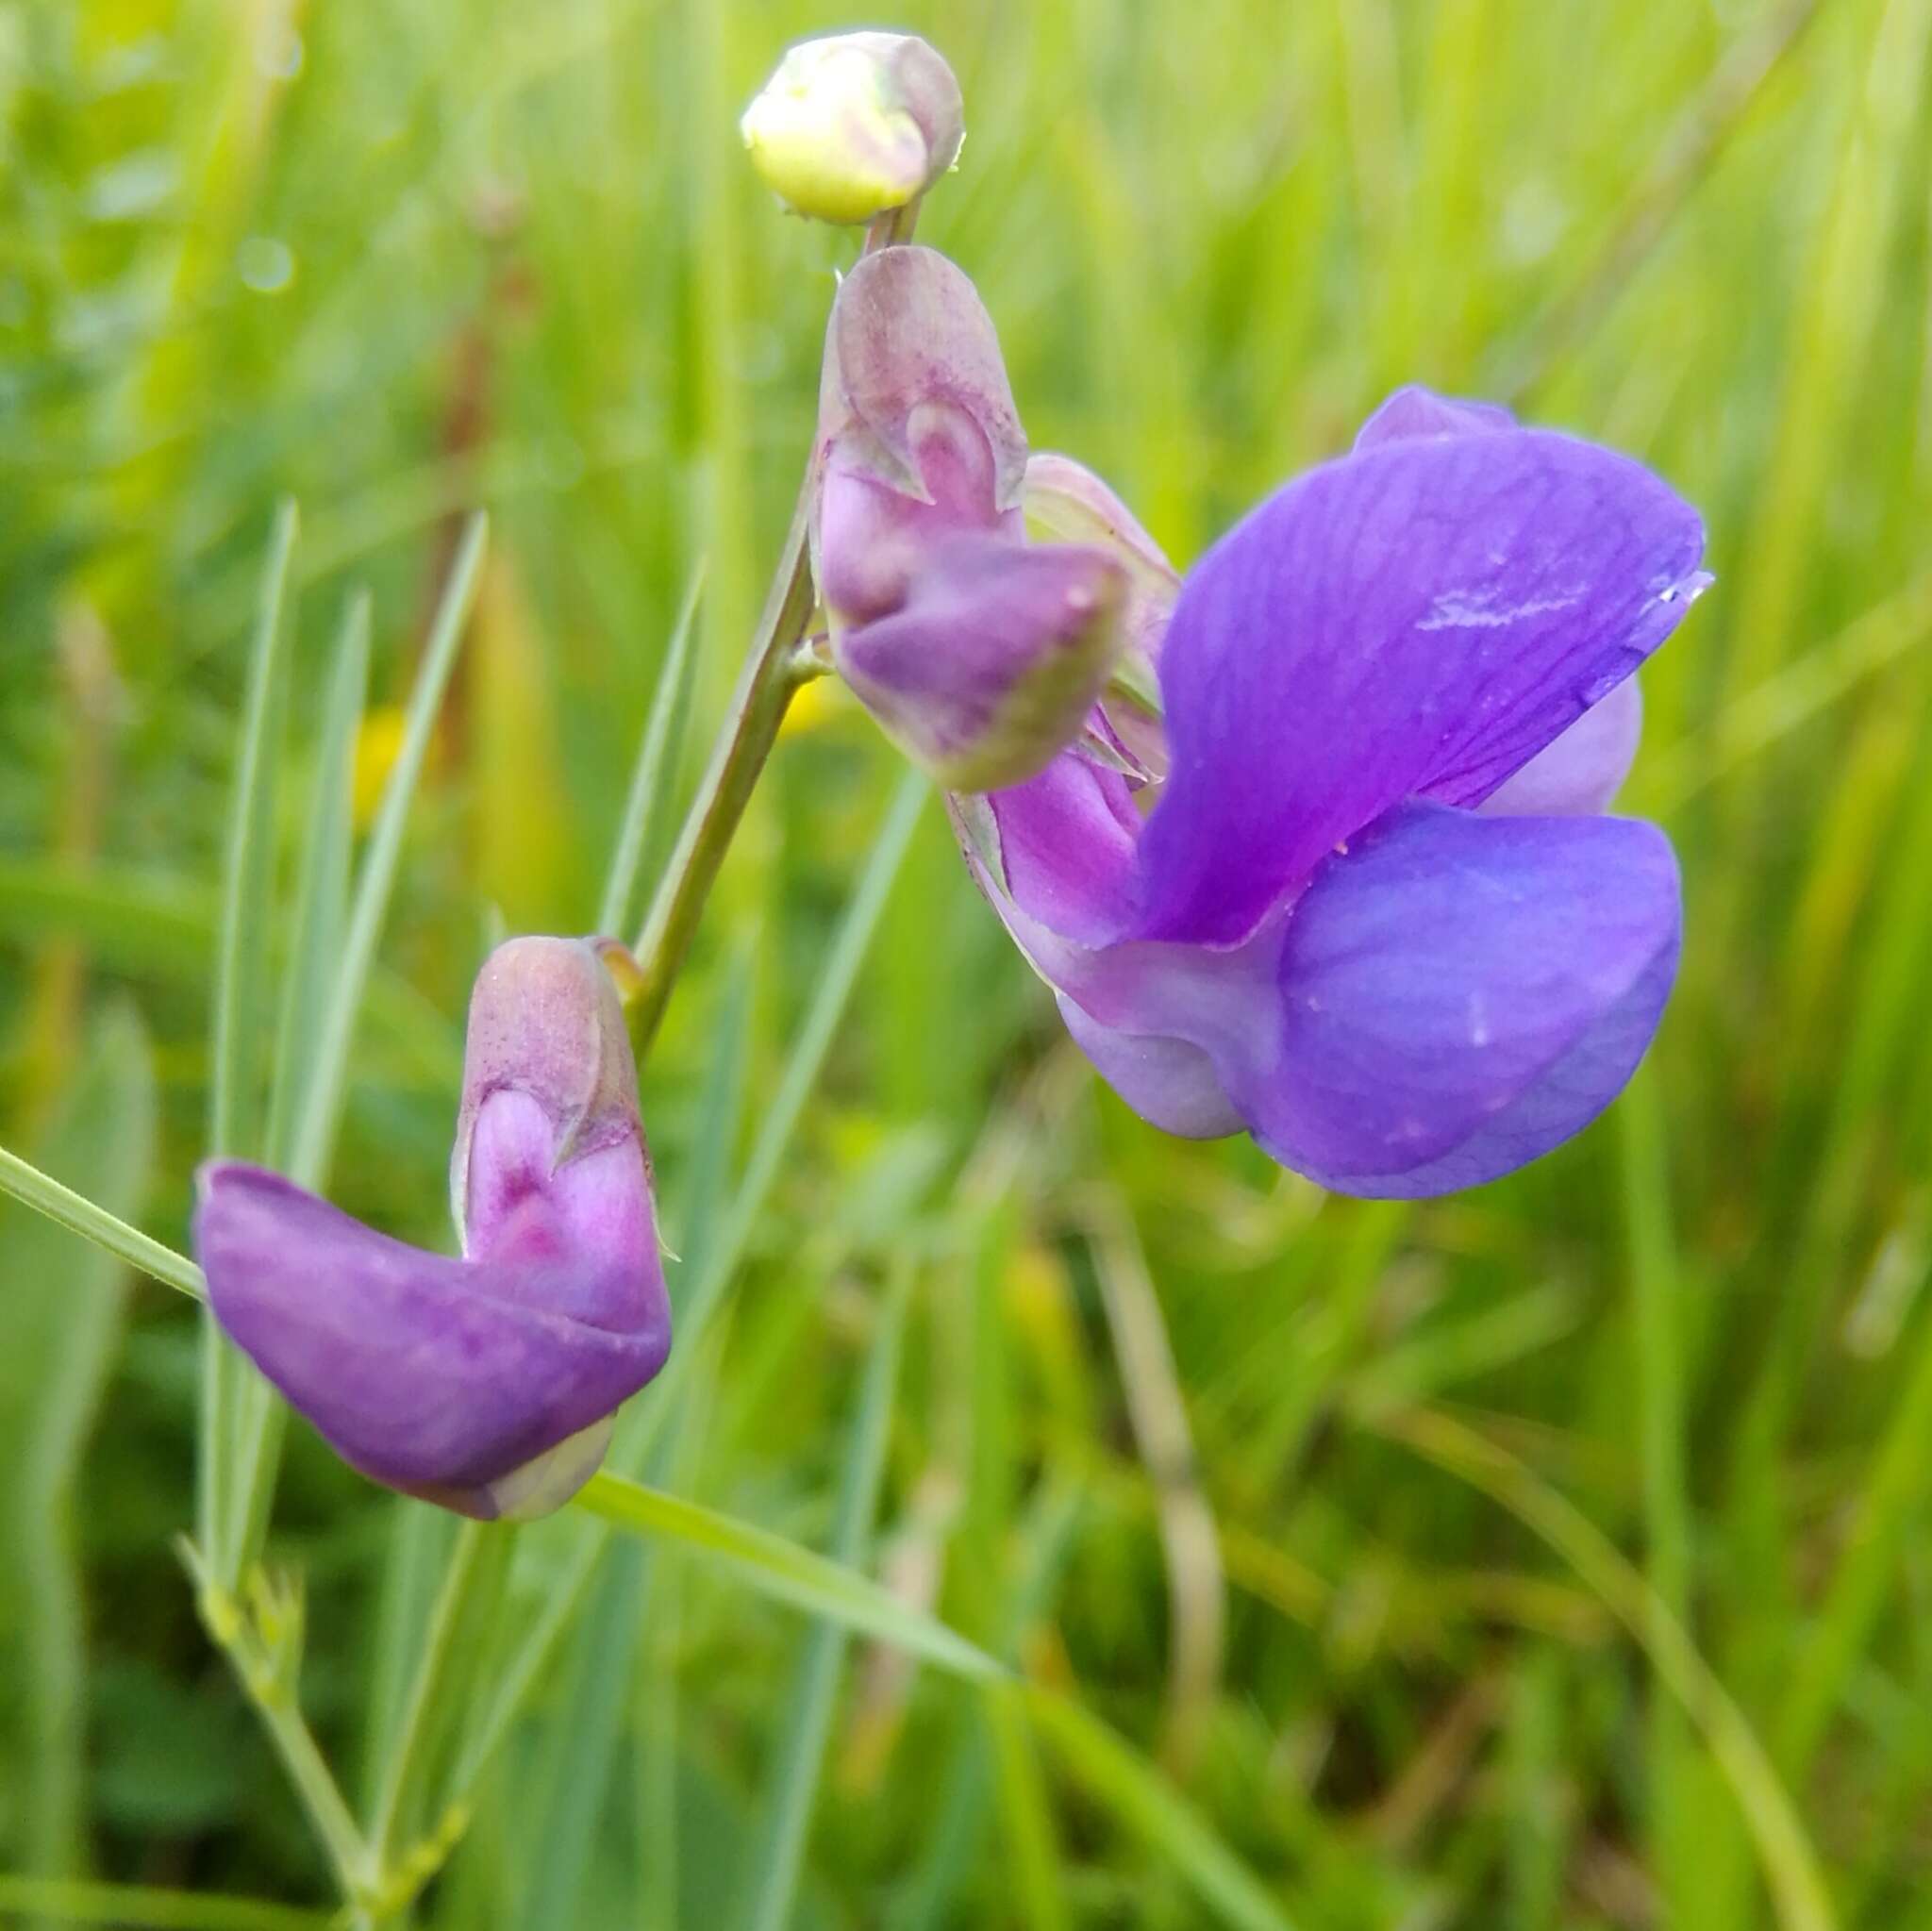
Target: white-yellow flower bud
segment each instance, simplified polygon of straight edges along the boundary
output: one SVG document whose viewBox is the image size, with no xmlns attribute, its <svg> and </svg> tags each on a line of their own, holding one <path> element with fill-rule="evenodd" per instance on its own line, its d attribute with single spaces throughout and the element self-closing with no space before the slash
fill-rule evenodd
<svg viewBox="0 0 1932 1931">
<path fill-rule="evenodd" d="M 963 138 L 962 102 L 958 83 L 944 60 L 927 42 L 914 36 L 861 32 L 803 42 L 791 49 L 741 120 L 741 131 L 760 177 L 797 213 L 836 224 L 858 224 L 909 204 L 955 164 Z"/>
</svg>

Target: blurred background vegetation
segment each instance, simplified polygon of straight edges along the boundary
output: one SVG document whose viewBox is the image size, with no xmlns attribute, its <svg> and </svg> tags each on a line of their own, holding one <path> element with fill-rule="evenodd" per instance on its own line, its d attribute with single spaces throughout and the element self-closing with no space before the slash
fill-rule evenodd
<svg viewBox="0 0 1932 1931">
<path fill-rule="evenodd" d="M 821 1548 L 831 1544 L 869 1343 L 898 1280 L 912 1297 L 868 1569 L 1110 1722 L 1166 1771 L 1296 1923 L 1322 1931 L 1932 1924 L 1932 728 L 1929 0 L 905 0 L 965 85 L 970 140 L 920 231 L 974 275 L 999 325 L 1030 435 L 1108 474 L 1180 562 L 1407 378 L 1487 397 L 1642 455 L 1707 511 L 1719 582 L 1647 674 L 1648 738 L 1625 801 L 1670 826 L 1687 872 L 1684 980 L 1645 1073 L 1603 1124 L 1511 1182 L 1417 1207 L 1327 1199 L 1247 1146 L 1163 1140 L 1096 1086 L 971 886 L 929 802 L 834 1040 L 675 1414 L 666 1484 Z M 358 587 L 374 594 L 375 668 L 357 770 L 374 799 L 464 510 L 492 510 L 490 561 L 425 778 L 358 1047 L 334 1195 L 392 1232 L 439 1243 L 466 986 L 497 932 L 590 925 L 648 701 L 692 572 L 707 569 L 686 790 L 735 673 L 808 445 L 824 312 L 853 240 L 780 216 L 741 164 L 735 118 L 789 38 L 853 23 L 816 0 L 19 0 L 0 8 L 0 1138 L 177 1245 L 201 1139 L 221 843 L 252 600 L 275 501 L 299 504 L 291 727 L 276 807 L 283 869 L 296 864 L 329 641 Z M 1193 1925 L 1202 1909 L 1162 1860 L 994 1705 L 861 1644 L 838 1680 L 822 1774 L 796 1746 L 828 1664 L 808 1623 L 669 1548 L 627 1546 L 602 1566 L 422 1921 L 455 1927 L 747 1925 L 774 1806 L 799 1811 L 798 1926 Z M 0 1869 L 328 1906 L 328 1875 L 245 1702 L 201 1633 L 173 1543 L 192 1518 L 192 1310 L 9 1207 L 0 1238 Z M 864 719 L 822 685 L 782 741 L 643 1085 L 669 1240 L 689 1272 L 720 1232 L 898 772 Z M 295 1429 L 272 1547 L 308 1578 L 308 1706 L 349 1772 L 381 1751 L 442 1524 L 363 1483 Z M 71 1886 L 98 1923 L 273 1925 L 307 1915 L 148 1915 Z M 527 1614 L 575 1526 L 525 1539 Z"/>
</svg>

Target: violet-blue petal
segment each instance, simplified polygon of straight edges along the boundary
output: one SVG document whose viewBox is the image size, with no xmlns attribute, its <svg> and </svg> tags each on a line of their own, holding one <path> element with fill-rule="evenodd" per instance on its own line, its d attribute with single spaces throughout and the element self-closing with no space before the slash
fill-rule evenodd
<svg viewBox="0 0 1932 1931">
<path fill-rule="evenodd" d="M 1393 391 L 1364 423 L 1352 447 L 1357 453 L 1386 442 L 1423 437 L 1497 433 L 1514 428 L 1517 421 L 1507 408 L 1483 402 L 1445 397 L 1421 385 L 1407 385 Z"/>
<path fill-rule="evenodd" d="M 1340 1190 L 1402 1195 L 1469 1184 L 1537 1157 L 1590 1122 L 1624 1085 L 1653 1031 L 1673 978 L 1681 927 L 1678 874 L 1669 841 L 1651 824 L 1613 818 L 1511 819 L 1421 804 L 1400 807 L 1324 868 L 1288 917 L 1279 967 L 1282 1025 L 1271 1068 L 1226 1068 L 1232 1093 L 1260 1144 L 1289 1166 Z"/>
<path fill-rule="evenodd" d="M 1486 815 L 1562 816 L 1597 813 L 1606 809 L 1628 774 L 1641 738 L 1643 707 L 1637 677 L 1623 681 L 1557 738 L 1509 777 L 1477 807 Z"/>
<path fill-rule="evenodd" d="M 1225 945 L 1244 939 L 1337 847 L 1410 794 L 1474 807 L 1630 674 L 1671 630 L 1701 586 L 1702 523 L 1683 500 L 1638 462 L 1588 443 L 1537 429 L 1396 438 L 1314 470 L 1278 491 L 1211 549 L 1187 578 L 1158 659 L 1172 761 L 1164 794 L 1141 841 L 1136 936 Z"/>
<path fill-rule="evenodd" d="M 203 1168 L 193 1238 L 223 1327 L 347 1460 L 378 1481 L 478 1514 L 494 1513 L 490 1487 L 608 1415 L 659 1370 L 669 1346 L 668 1317 L 622 1333 L 553 1310 L 575 1292 L 568 1279 L 545 1281 L 552 1269 L 567 1274 L 571 1261 L 464 1261 L 431 1254 L 382 1235 L 273 1172 L 223 1160 Z"/>
<path fill-rule="evenodd" d="M 1104 1025 L 1064 991 L 1055 997 L 1071 1038 L 1124 1103 L 1148 1123 L 1178 1138 L 1217 1139 L 1241 1131 L 1244 1124 L 1208 1052 L 1189 1040 L 1161 1034 L 1130 1032 Z"/>
<path fill-rule="evenodd" d="M 1321 1177 L 1332 1190 L 1362 1198 L 1420 1198 L 1459 1190 L 1488 1183 L 1538 1159 L 1589 1124 L 1628 1082 L 1653 1039 L 1677 968 L 1677 947 L 1674 943 L 1660 949 L 1623 999 L 1603 1013 L 1562 1058 L 1471 1136 L 1432 1161 L 1393 1174 L 1330 1174 Z"/>
<path fill-rule="evenodd" d="M 832 649 L 841 674 L 894 741 L 951 791 L 983 791 L 1033 777 L 1080 731 L 1120 652 L 1124 572 L 1101 549 L 1089 545 L 1024 545 L 997 536 L 959 537 L 939 543 L 916 569 L 903 605 L 890 615 L 834 632 Z"/>
<path fill-rule="evenodd" d="M 1120 774 L 1069 751 L 1024 784 L 992 793 L 984 803 L 994 828 L 1004 882 L 1019 910 L 1063 939 L 1090 946 L 1107 943 L 1130 918 L 1135 848 L 1142 824 L 1127 784 Z"/>
</svg>

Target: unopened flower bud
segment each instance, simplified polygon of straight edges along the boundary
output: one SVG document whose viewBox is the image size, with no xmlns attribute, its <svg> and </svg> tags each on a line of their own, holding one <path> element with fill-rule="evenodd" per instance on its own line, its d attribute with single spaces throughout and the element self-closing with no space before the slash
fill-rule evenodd
<svg viewBox="0 0 1932 1931">
<path fill-rule="evenodd" d="M 966 531 L 1024 537 L 1020 504 L 1028 451 L 991 318 L 968 275 L 930 248 L 901 246 L 869 255 L 842 280 L 828 325 L 821 391 L 818 451 L 821 477 L 813 531 L 817 578 L 834 626 L 874 617 L 896 606 L 924 547 Z"/>
<path fill-rule="evenodd" d="M 561 1505 L 598 1467 L 620 1403 L 655 1376 L 669 1352 L 670 1326 L 630 1047 L 614 983 L 590 941 L 528 937 L 505 943 L 486 963 L 474 991 L 451 1186 L 462 1258 L 422 1251 L 376 1232 L 276 1174 L 234 1161 L 212 1161 L 201 1170 L 194 1238 L 216 1316 L 231 1338 L 347 1460 L 377 1481 L 475 1517 L 532 1516 Z"/>
<path fill-rule="evenodd" d="M 914 201 L 955 164 L 964 137 L 961 92 L 947 63 L 929 44 L 916 36 L 860 32 L 807 41 L 792 47 L 740 121 L 742 138 L 760 176 L 796 213 L 836 224 L 861 223 Z"/>
<path fill-rule="evenodd" d="M 836 668 L 897 744 L 951 791 L 1003 789 L 1033 775 L 1080 732 L 1121 653 L 1124 570 L 1100 543 L 1028 545 L 1022 506 L 1028 452 L 991 319 L 967 275 L 933 250 L 901 245 L 867 256 L 841 285 L 828 330 L 822 395 L 812 553 Z"/>
</svg>

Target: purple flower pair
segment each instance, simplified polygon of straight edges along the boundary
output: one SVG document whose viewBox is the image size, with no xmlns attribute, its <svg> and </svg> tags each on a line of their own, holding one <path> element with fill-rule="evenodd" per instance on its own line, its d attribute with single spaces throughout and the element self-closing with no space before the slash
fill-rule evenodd
<svg viewBox="0 0 1932 1931">
<path fill-rule="evenodd" d="M 1537 1157 L 1587 1124 L 1625 1083 L 1652 1036 L 1674 975 L 1681 926 L 1677 871 L 1668 841 L 1650 824 L 1601 815 L 1632 758 L 1641 717 L 1633 674 L 1707 584 L 1699 517 L 1650 472 L 1618 454 L 1411 388 L 1389 399 L 1343 457 L 1291 482 L 1254 510 L 1181 580 L 1107 486 L 1063 457 L 1026 458 L 984 310 L 955 292 L 958 271 L 923 249 L 873 256 L 842 288 L 828 349 L 817 554 L 828 607 L 856 613 L 834 659 L 882 724 L 946 782 L 969 864 L 1022 950 L 1052 987 L 1071 1034 L 1124 1099 L 1156 1125 L 1194 1138 L 1248 1131 L 1273 1157 L 1331 1189 L 1366 1196 L 1421 1196 L 1482 1183 Z M 1058 600 L 1077 569 L 1093 597 L 1076 644 Z M 1014 511 L 1041 532 L 1082 541 L 1027 548 Z M 1053 706 L 1022 703 L 1037 679 L 1052 685 Z"/>
<path fill-rule="evenodd" d="M 1274 1158 L 1332 1189 L 1374 1197 L 1436 1194 L 1507 1174 L 1577 1132 L 1621 1090 L 1652 1037 L 1677 964 L 1681 906 L 1672 848 L 1653 825 L 1602 815 L 1632 759 L 1641 717 L 1633 674 L 1706 585 L 1697 515 L 1647 470 L 1611 452 L 1412 388 L 1383 405 L 1344 457 L 1283 486 L 1180 577 L 1110 490 L 1069 458 L 1028 455 L 991 324 L 966 276 L 930 250 L 891 246 L 866 256 L 841 288 L 828 332 L 810 525 L 833 663 L 891 736 L 945 786 L 969 866 L 1096 1068 L 1152 1124 L 1194 1138 L 1247 1131 Z M 193 1236 L 222 1325 L 347 1459 L 381 1482 L 476 1516 L 537 1514 L 562 1502 L 596 1469 L 620 1404 L 658 1372 L 671 1340 L 631 1051 L 615 988 L 592 941 L 521 939 L 498 950 L 476 982 L 451 1183 L 459 1260 L 385 1238 L 273 1173 L 226 1160 L 204 1168 Z"/>
</svg>

